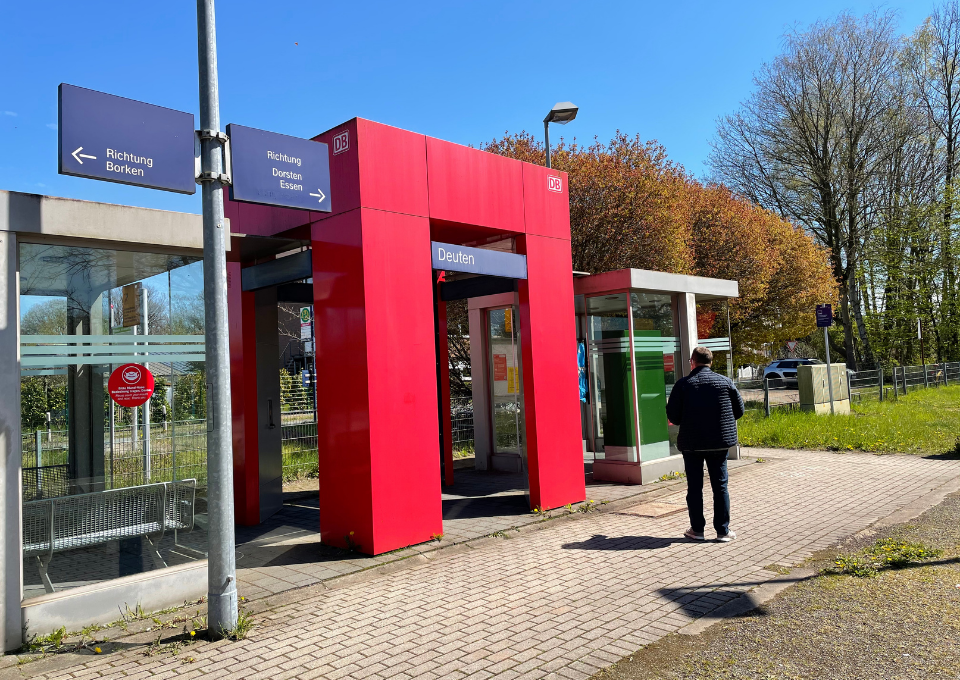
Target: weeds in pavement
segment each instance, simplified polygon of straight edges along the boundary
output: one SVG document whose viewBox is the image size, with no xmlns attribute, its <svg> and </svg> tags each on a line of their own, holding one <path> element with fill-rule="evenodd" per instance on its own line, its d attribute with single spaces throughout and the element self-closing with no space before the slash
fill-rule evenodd
<svg viewBox="0 0 960 680">
<path fill-rule="evenodd" d="M 667 481 L 684 478 L 686 474 L 682 472 L 673 471 L 673 472 L 668 473 L 661 476 L 658 481 L 662 482 Z"/>
<path fill-rule="evenodd" d="M 877 541 L 874 545 L 857 554 L 838 556 L 833 565 L 824 572 L 866 578 L 875 576 L 883 569 L 899 569 L 928 560 L 936 558 L 943 554 L 941 550 L 929 548 L 919 543 L 909 543 L 893 538 L 886 538 Z"/>
<path fill-rule="evenodd" d="M 244 639 L 254 624 L 251 616 L 241 610 L 238 614 L 237 624 L 231 632 L 230 637 L 237 641 Z"/>
</svg>

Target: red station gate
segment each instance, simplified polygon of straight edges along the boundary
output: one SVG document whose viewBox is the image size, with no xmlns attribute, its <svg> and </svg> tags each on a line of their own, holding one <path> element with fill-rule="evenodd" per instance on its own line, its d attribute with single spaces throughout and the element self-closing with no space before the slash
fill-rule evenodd
<svg viewBox="0 0 960 680">
<path fill-rule="evenodd" d="M 364 553 L 377 554 L 425 541 L 442 532 L 439 433 L 442 424 L 449 443 L 449 418 L 440 423 L 438 401 L 450 398 L 437 389 L 431 240 L 472 246 L 498 236 L 515 238 L 517 252 L 527 256 L 528 279 L 518 281 L 526 436 L 531 506 L 547 509 L 586 499 L 577 386 L 576 344 L 567 178 L 566 174 L 358 118 L 314 138 L 330 146 L 332 213 L 319 213 L 226 202 L 232 233 L 297 239 L 310 244 L 315 325 L 321 536 L 324 543 L 347 548 L 347 537 Z M 269 428 L 280 422 L 278 387 L 275 417 L 263 398 L 264 364 L 276 371 L 276 357 L 257 334 L 257 293 L 240 287 L 247 261 L 228 262 L 229 310 L 236 512 L 238 524 L 258 524 L 266 514 L 262 486 L 276 471 L 265 473 L 259 455 Z M 265 357 L 258 377 L 258 347 Z"/>
</svg>

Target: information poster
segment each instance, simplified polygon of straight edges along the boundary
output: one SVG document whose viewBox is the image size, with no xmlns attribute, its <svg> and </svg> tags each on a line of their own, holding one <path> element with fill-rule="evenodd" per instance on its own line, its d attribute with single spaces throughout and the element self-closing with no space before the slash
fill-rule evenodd
<svg viewBox="0 0 960 680">
<path fill-rule="evenodd" d="M 519 384 L 517 368 L 512 366 L 507 368 L 507 394 L 519 394 Z"/>
<path fill-rule="evenodd" d="M 493 354 L 493 363 L 494 381 L 503 381 L 508 379 L 507 358 L 507 354 Z"/>
</svg>

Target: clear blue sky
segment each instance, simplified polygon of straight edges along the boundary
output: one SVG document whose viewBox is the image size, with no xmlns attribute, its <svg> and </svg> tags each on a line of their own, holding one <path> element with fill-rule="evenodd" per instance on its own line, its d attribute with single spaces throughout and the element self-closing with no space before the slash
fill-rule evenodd
<svg viewBox="0 0 960 680">
<path fill-rule="evenodd" d="M 542 117 L 556 101 L 571 100 L 582 108 L 577 121 L 551 131 L 584 141 L 609 139 L 617 129 L 663 143 L 671 158 L 702 175 L 717 117 L 734 109 L 750 92 L 752 72 L 778 52 L 784 31 L 848 9 L 859 14 L 877 5 L 869 2 L 599 2 L 499 2 L 329 2 L 240 0 L 217 3 L 221 120 L 308 138 L 356 115 L 460 143 L 477 145 L 509 131 L 526 129 L 542 136 Z M 57 86 L 62 81 L 197 114 L 196 4 L 183 0 L 142 2 L 5 2 L 0 33 L 0 189 L 4 189 L 199 213 L 200 198 L 57 175 Z M 930 11 L 933 2 L 900 0 L 884 5 L 899 12 L 901 29 L 910 33 Z"/>
</svg>

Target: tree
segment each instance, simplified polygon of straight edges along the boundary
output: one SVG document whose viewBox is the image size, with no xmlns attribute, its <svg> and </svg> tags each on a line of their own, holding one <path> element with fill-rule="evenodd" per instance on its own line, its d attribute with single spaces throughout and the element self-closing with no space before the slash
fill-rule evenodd
<svg viewBox="0 0 960 680">
<path fill-rule="evenodd" d="M 553 166 L 569 174 L 572 244 L 574 269 L 595 273 L 629 267 L 738 280 L 741 297 L 731 302 L 730 309 L 737 364 L 759 360 L 764 344 L 780 345 L 786 340 L 804 336 L 815 328 L 814 307 L 816 303 L 836 300 L 836 287 L 828 262 L 829 252 L 815 244 L 808 234 L 773 213 L 738 197 L 726 187 L 703 185 L 669 160 L 662 146 L 618 133 L 608 145 L 595 141 L 590 147 L 561 143 L 552 155 Z M 543 162 L 543 146 L 527 133 L 503 136 L 483 149 L 529 162 Z M 726 314 L 713 316 L 714 332 L 726 336 Z"/>
<path fill-rule="evenodd" d="M 895 88 L 901 55 L 892 12 L 876 12 L 859 19 L 844 13 L 831 22 L 818 22 L 806 30 L 787 33 L 783 53 L 761 69 L 754 79 L 755 90 L 738 112 L 721 120 L 711 159 L 716 179 L 753 201 L 808 229 L 829 250 L 834 275 L 841 288 L 840 311 L 848 363 L 857 362 L 854 325 L 864 361 L 875 361 L 862 313 L 859 283 L 864 245 L 875 222 L 876 205 L 871 199 L 896 148 L 900 131 L 895 124 L 899 102 Z"/>
</svg>

